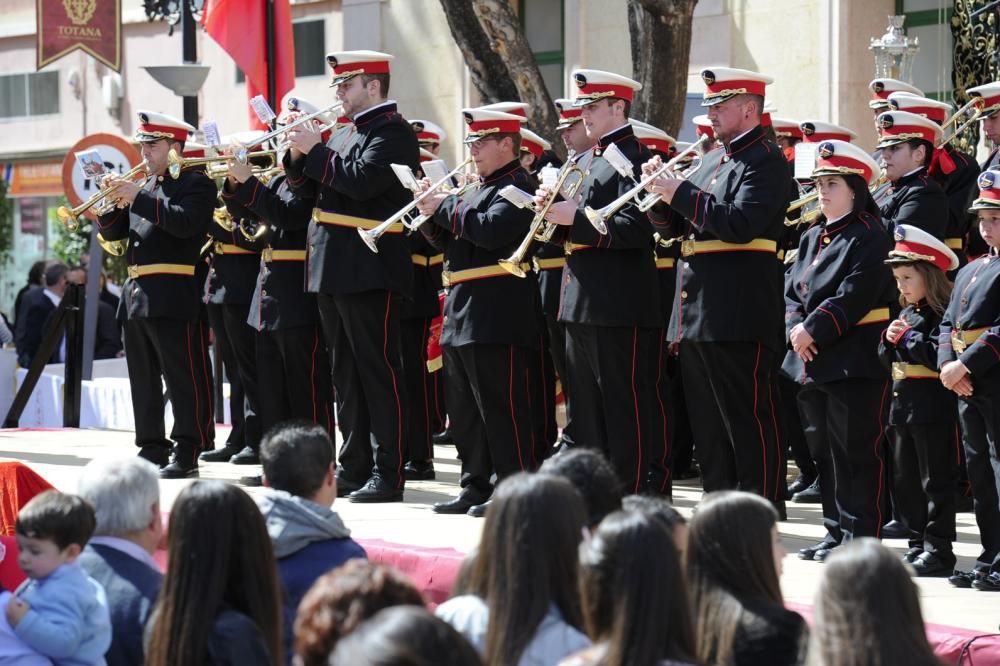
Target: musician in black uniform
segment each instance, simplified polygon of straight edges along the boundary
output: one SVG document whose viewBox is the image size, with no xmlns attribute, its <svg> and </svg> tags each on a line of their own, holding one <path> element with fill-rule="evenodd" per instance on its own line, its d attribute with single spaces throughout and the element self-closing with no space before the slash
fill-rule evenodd
<svg viewBox="0 0 1000 666">
<path fill-rule="evenodd" d="M 527 233 L 532 217 L 532 211 L 515 206 L 498 194 L 508 184 L 530 192 L 536 183 L 519 165 L 520 119 L 513 114 L 469 108 L 463 112 L 468 128 L 466 140 L 482 184 L 460 196 L 440 192 L 429 193 L 418 206 L 422 214 L 432 216 L 419 230 L 445 253 L 444 283 L 446 291 L 444 326 L 441 337 L 450 425 L 462 463 L 461 492 L 454 500 L 433 505 L 436 513 L 464 513 L 486 504 L 492 493 L 491 475 L 495 472 L 499 481 L 515 472 L 536 469 L 533 413 L 539 408 L 530 393 L 532 373 L 538 370 L 540 305 L 535 275 L 528 269 L 524 278 L 514 276 L 497 263 L 510 255 Z M 481 507 L 471 515 L 483 515 Z"/>
<path fill-rule="evenodd" d="M 943 145 L 937 159 L 928 174 L 937 179 L 944 190 L 948 203 L 948 220 L 944 241 L 957 255 L 960 265 L 966 264 L 967 258 L 964 246 L 971 224 L 971 218 L 967 209 L 976 192 L 976 181 L 980 171 L 978 163 L 970 156 L 956 148 L 950 142 Z M 921 115 L 942 126 L 951 115 L 952 107 L 947 103 L 904 92 L 896 92 L 889 95 L 888 100 L 892 109 Z M 954 132 L 955 127 L 951 126 L 946 131 Z M 958 125 L 965 120 L 959 119 Z"/>
<path fill-rule="evenodd" d="M 955 516 L 960 444 L 956 396 L 941 385 L 937 370 L 938 328 L 952 288 L 946 274 L 958 268 L 959 261 L 955 253 L 942 241 L 915 227 L 898 225 L 895 232 L 896 245 L 885 262 L 892 267 L 904 309 L 883 333 L 878 353 L 885 368 L 891 370 L 893 384 L 887 431 L 893 455 L 893 498 L 903 528 L 914 534 L 905 557 L 919 576 L 950 576 L 956 563 L 952 547 L 956 534 Z"/>
<path fill-rule="evenodd" d="M 613 143 L 631 161 L 635 177 L 650 153 L 636 138 L 628 119 L 631 102 L 640 84 L 626 77 L 596 70 L 578 70 L 573 74 L 577 89 L 574 105 L 581 108 L 586 132 L 597 140 L 589 170 L 580 188 L 580 201 L 559 201 L 550 207 L 547 220 L 563 226 L 553 237 L 555 242 L 564 243 L 569 253 L 563 271 L 559 319 L 566 327 L 567 377 L 571 398 L 574 444 L 604 451 L 614 466 L 628 494 L 663 486 L 663 479 L 650 479 L 650 465 L 655 453 L 662 451 L 662 431 L 649 426 L 659 407 L 655 388 L 658 343 L 663 334 L 660 300 L 652 242 L 652 229 L 646 216 L 631 201 L 596 225 L 585 212 L 592 208 L 591 215 L 635 186 L 631 180 L 620 175 L 601 153 Z M 547 192 L 543 188 L 535 199 L 538 204 Z"/>
<path fill-rule="evenodd" d="M 778 439 L 772 376 L 778 364 L 782 304 L 780 277 L 775 265 L 777 241 L 781 234 L 790 189 L 786 161 L 779 147 L 766 139 L 759 124 L 765 86 L 771 79 L 750 71 L 720 68 L 701 72 L 706 85 L 705 100 L 716 135 L 724 145 L 704 156 L 701 168 L 688 181 L 670 176 L 657 179 L 649 188 L 663 199 L 649 214 L 660 234 L 669 238 L 683 236 L 674 305 L 667 338 L 678 345 L 687 403 L 705 491 L 738 488 L 768 498 L 784 516 L 785 460 Z M 649 175 L 662 165 L 656 158 L 642 168 Z"/>
<path fill-rule="evenodd" d="M 1000 300 L 1000 171 L 986 171 L 979 178 L 979 195 L 970 210 L 978 214 L 980 235 L 990 248 L 988 255 L 972 261 L 959 271 L 949 303 L 939 328 L 938 360 L 942 385 L 959 396 L 959 416 L 962 427 L 968 474 L 974 498 L 974 508 L 982 549 L 972 572 L 958 573 L 949 579 L 953 585 L 1000 592 L 1000 456 Z"/>
<path fill-rule="evenodd" d="M 939 164 L 941 155 L 934 150 L 942 137 L 941 128 L 926 117 L 902 111 L 887 111 L 877 117 L 880 134 L 878 146 L 881 151 L 881 165 L 892 186 L 891 196 L 881 206 L 881 216 L 886 229 L 891 233 L 897 224 L 906 224 L 920 228 L 938 238 L 945 239 L 948 223 L 948 199 L 941 185 L 929 173 L 929 168 Z"/>
<path fill-rule="evenodd" d="M 878 361 L 877 348 L 881 333 L 898 309 L 891 273 L 884 262 L 892 243 L 877 217 L 878 211 L 867 189 L 878 177 L 879 167 L 862 148 L 837 140 L 825 142 L 819 147 L 815 171 L 822 215 L 800 240 L 796 261 L 785 275 L 785 324 L 789 349 L 782 365 L 786 373 L 802 385 L 798 398 L 802 422 L 819 475 L 826 537 L 816 545 L 800 550 L 799 559 L 823 561 L 833 548 L 854 537 L 878 536 L 886 519 L 887 496 L 883 478 L 885 463 L 881 447 L 889 399 L 889 373 Z"/>
<path fill-rule="evenodd" d="M 124 338 L 139 455 L 161 466 L 162 478 L 180 478 L 198 475 L 197 453 L 213 446 L 214 430 L 211 376 L 205 351 L 208 334 L 199 317 L 201 303 L 199 286 L 195 277 L 195 267 L 211 221 L 217 194 L 216 186 L 201 170 L 183 170 L 177 180 L 166 175 L 168 151 L 182 152 L 185 140 L 195 128 L 167 115 L 139 110 L 139 126 L 136 137 L 152 178 L 145 186 L 111 177 L 107 181 L 117 184 L 114 196 L 121 207 L 97 219 L 102 235 L 107 241 L 129 239 L 126 255 L 129 277 L 122 288 L 119 317 L 125 319 Z M 165 438 L 161 381 L 166 382 L 174 418 L 170 439 Z"/>
<path fill-rule="evenodd" d="M 264 432 L 289 419 L 301 419 L 315 422 L 333 435 L 333 400 L 329 361 L 320 326 L 315 294 L 303 291 L 307 232 L 314 205 L 312 198 L 293 196 L 284 174 L 275 175 L 265 183 L 252 173 L 249 166 L 230 160 L 228 175 L 222 195 L 235 222 L 242 223 L 244 231 L 255 232 L 264 224 L 267 230 L 251 241 L 238 229 L 237 244 L 259 249 L 258 273 L 250 303 L 246 324 L 257 332 L 255 365 L 260 386 L 264 388 L 259 405 L 261 428 Z"/>
<path fill-rule="evenodd" d="M 982 97 L 984 102 L 981 112 L 981 125 L 982 133 L 989 141 L 992 146 L 992 150 L 980 169 L 981 172 L 1000 167 L 1000 110 L 1000 80 L 983 85 L 967 89 L 968 95 Z M 967 254 L 970 259 L 985 255 L 989 252 L 989 248 L 979 234 L 978 222 L 973 215 L 969 228 L 966 245 Z"/>
<path fill-rule="evenodd" d="M 339 400 L 337 420 L 344 438 L 339 457 L 338 487 L 354 502 L 402 501 L 407 407 L 402 371 L 400 325 L 401 303 L 412 294 L 413 271 L 409 248 L 400 222 L 380 239 L 377 254 L 370 251 L 358 234 L 359 229 L 372 229 L 411 201 L 413 195 L 401 185 L 389 166 L 394 162 L 417 169 L 419 154 L 416 136 L 391 100 L 387 100 L 390 56 L 368 50 L 327 54 L 344 114 L 352 119 L 355 131 L 337 152 L 323 144 L 316 128 L 301 125 L 287 133 L 292 146 L 284 162 L 292 192 L 315 196 L 316 206 L 309 232 L 306 264 L 307 290 L 316 293 L 320 316 L 332 364 L 333 383 Z"/>
</svg>

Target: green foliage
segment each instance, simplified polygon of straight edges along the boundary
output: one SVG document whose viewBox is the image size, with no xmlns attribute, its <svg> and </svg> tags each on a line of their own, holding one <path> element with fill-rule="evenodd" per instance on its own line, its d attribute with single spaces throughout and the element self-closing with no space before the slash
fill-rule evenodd
<svg viewBox="0 0 1000 666">
<path fill-rule="evenodd" d="M 5 265 L 11 258 L 13 250 L 14 236 L 13 203 L 6 195 L 8 188 L 8 183 L 0 177 L 0 266 Z"/>
<path fill-rule="evenodd" d="M 53 244 L 53 253 L 61 260 L 69 265 L 79 264 L 81 255 L 89 251 L 91 231 L 93 227 L 93 222 L 86 218 L 81 218 L 81 224 L 75 231 L 71 231 L 61 224 L 57 225 L 56 238 Z M 119 285 L 123 284 L 127 276 L 127 268 L 123 257 L 116 257 L 103 252 L 103 268 L 109 279 Z M 70 206 L 64 196 L 60 201 L 60 205 Z"/>
</svg>

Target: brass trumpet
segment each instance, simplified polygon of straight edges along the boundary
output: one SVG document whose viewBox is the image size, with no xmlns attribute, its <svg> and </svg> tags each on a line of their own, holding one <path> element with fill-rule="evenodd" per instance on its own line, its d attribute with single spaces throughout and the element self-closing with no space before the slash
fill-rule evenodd
<svg viewBox="0 0 1000 666">
<path fill-rule="evenodd" d="M 469 157 L 444 177 L 430 186 L 428 190 L 418 196 L 412 201 L 380 224 L 369 230 L 358 228 L 358 232 L 367 247 L 373 252 L 378 253 L 377 242 L 393 225 L 406 219 L 416 208 L 419 203 L 443 186 L 450 182 L 452 178 L 464 170 L 467 165 L 471 163 L 473 157 Z M 409 227 L 416 228 L 416 222 Z"/>
<path fill-rule="evenodd" d="M 258 220 L 253 230 L 254 231 L 248 231 L 247 219 L 241 219 L 238 225 L 239 230 L 241 234 L 247 241 L 254 242 L 258 241 L 269 231 L 269 226 L 261 220 Z"/>
<path fill-rule="evenodd" d="M 298 118 L 292 122 L 280 127 L 257 138 L 253 141 L 249 143 L 243 143 L 240 148 L 236 151 L 235 156 L 238 161 L 245 164 L 251 156 L 250 149 L 263 144 L 268 141 L 292 129 L 315 119 L 325 114 L 330 113 L 338 117 L 343 109 L 343 103 L 338 101 L 329 105 L 326 107 L 315 112 Z M 324 127 L 329 128 L 336 123 L 332 123 Z"/>
<path fill-rule="evenodd" d="M 183 169 L 198 166 L 206 166 L 206 173 L 213 178 L 225 176 L 228 169 L 227 163 L 235 157 L 224 155 L 212 157 L 184 158 L 172 149 L 167 155 L 168 171 L 171 178 L 177 179 Z M 269 159 L 268 165 L 253 168 L 256 174 L 274 168 L 277 162 L 277 155 L 274 150 L 258 151 L 246 154 L 246 160 L 258 157 Z"/>
<path fill-rule="evenodd" d="M 124 239 L 109 241 L 105 240 L 102 234 L 98 231 L 97 236 L 97 240 L 103 251 L 112 256 L 118 257 L 123 256 L 127 248 L 128 240 Z"/>
<path fill-rule="evenodd" d="M 587 174 L 570 160 L 561 168 L 549 194 L 541 206 L 532 206 L 535 210 L 535 215 L 530 224 L 528 232 L 516 249 L 510 256 L 498 262 L 500 266 L 515 276 L 522 278 L 526 277 L 524 266 L 530 247 L 535 241 L 548 242 L 556 229 L 556 225 L 548 223 L 545 218 L 549 210 L 560 194 L 569 199 L 574 199 Z M 572 182 L 568 183 L 571 178 L 575 178 Z M 508 200 L 513 200 L 507 196 Z"/>
<path fill-rule="evenodd" d="M 79 227 L 79 216 L 97 205 L 95 212 L 99 215 L 104 214 L 111 210 L 111 205 L 105 200 L 116 190 L 116 186 L 113 184 L 101 189 L 81 204 L 73 208 L 61 206 L 57 209 L 57 215 L 61 223 L 70 231 L 76 231 Z M 122 181 L 132 181 L 138 174 L 143 173 L 142 181 L 138 184 L 143 187 L 151 176 L 147 171 L 148 166 L 147 161 L 143 161 L 119 177 Z"/>
<path fill-rule="evenodd" d="M 985 105 L 985 100 L 979 96 L 974 96 L 947 120 L 942 125 L 942 130 L 944 133 L 949 126 L 955 127 L 950 133 L 945 135 L 938 147 L 942 147 L 955 139 L 972 124 L 980 119 L 982 115 L 982 111 Z M 961 120 L 965 117 L 964 121 Z"/>
<path fill-rule="evenodd" d="M 796 219 L 785 219 L 785 226 L 792 227 L 805 224 L 810 224 L 816 220 L 822 212 L 818 203 L 819 195 L 818 189 L 792 203 L 787 210 L 793 211 L 806 206 L 806 210 Z M 881 207 L 891 188 L 891 184 L 884 170 L 875 182 L 869 187 L 869 191 L 876 205 Z"/>
</svg>

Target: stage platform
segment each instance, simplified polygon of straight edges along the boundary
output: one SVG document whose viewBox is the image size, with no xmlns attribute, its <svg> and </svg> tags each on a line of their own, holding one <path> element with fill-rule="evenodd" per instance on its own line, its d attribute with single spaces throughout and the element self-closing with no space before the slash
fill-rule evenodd
<svg viewBox="0 0 1000 666">
<path fill-rule="evenodd" d="M 355 537 L 380 552 L 382 557 L 415 569 L 431 560 L 431 566 L 417 573 L 431 580 L 429 596 L 443 599 L 450 569 L 464 552 L 477 545 L 483 521 L 465 516 L 438 516 L 429 509 L 432 503 L 457 495 L 459 466 L 453 447 L 435 447 L 437 481 L 407 483 L 404 503 L 367 505 L 338 500 L 334 505 Z M 79 469 L 93 458 L 134 454 L 132 432 L 100 430 L 0 430 L 0 459 L 16 459 L 28 465 L 59 489 L 74 492 Z M 917 579 L 925 620 L 932 625 L 928 631 L 958 645 L 977 634 L 996 634 L 1000 617 L 1000 595 L 950 587 L 945 579 Z M 823 565 L 799 560 L 793 554 L 800 548 L 818 541 L 823 535 L 819 505 L 789 505 L 788 520 L 780 524 L 781 539 L 788 551 L 781 582 L 786 601 L 797 607 L 811 606 Z M 969 568 L 980 550 L 973 514 L 961 513 L 958 517 L 958 541 L 956 548 L 960 568 Z M 220 464 L 202 464 L 201 477 L 233 481 L 258 471 L 260 467 Z M 674 500 L 680 511 L 688 516 L 702 496 L 697 479 L 675 485 Z M 178 492 L 190 481 L 161 481 L 164 510 L 168 511 Z M 886 545 L 902 555 L 906 548 L 906 541 L 885 541 Z M 1000 654 L 1000 640 L 993 638 L 987 640 L 993 647 L 989 655 Z M 229 431 L 220 426 L 216 436 L 221 445 Z M 984 655 L 973 663 L 995 663 Z"/>
</svg>

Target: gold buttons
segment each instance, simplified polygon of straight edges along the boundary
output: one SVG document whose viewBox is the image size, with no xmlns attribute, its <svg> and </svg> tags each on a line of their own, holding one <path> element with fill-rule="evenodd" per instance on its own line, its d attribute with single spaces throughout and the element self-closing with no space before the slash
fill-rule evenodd
<svg viewBox="0 0 1000 666">
<path fill-rule="evenodd" d="M 682 290 L 681 294 L 681 298 L 683 299 L 687 299 L 688 297 L 688 293 L 685 291 L 687 290 Z"/>
<path fill-rule="evenodd" d="M 831 241 L 830 237 L 824 236 L 822 240 L 822 243 L 825 245 L 829 244 Z"/>
</svg>

